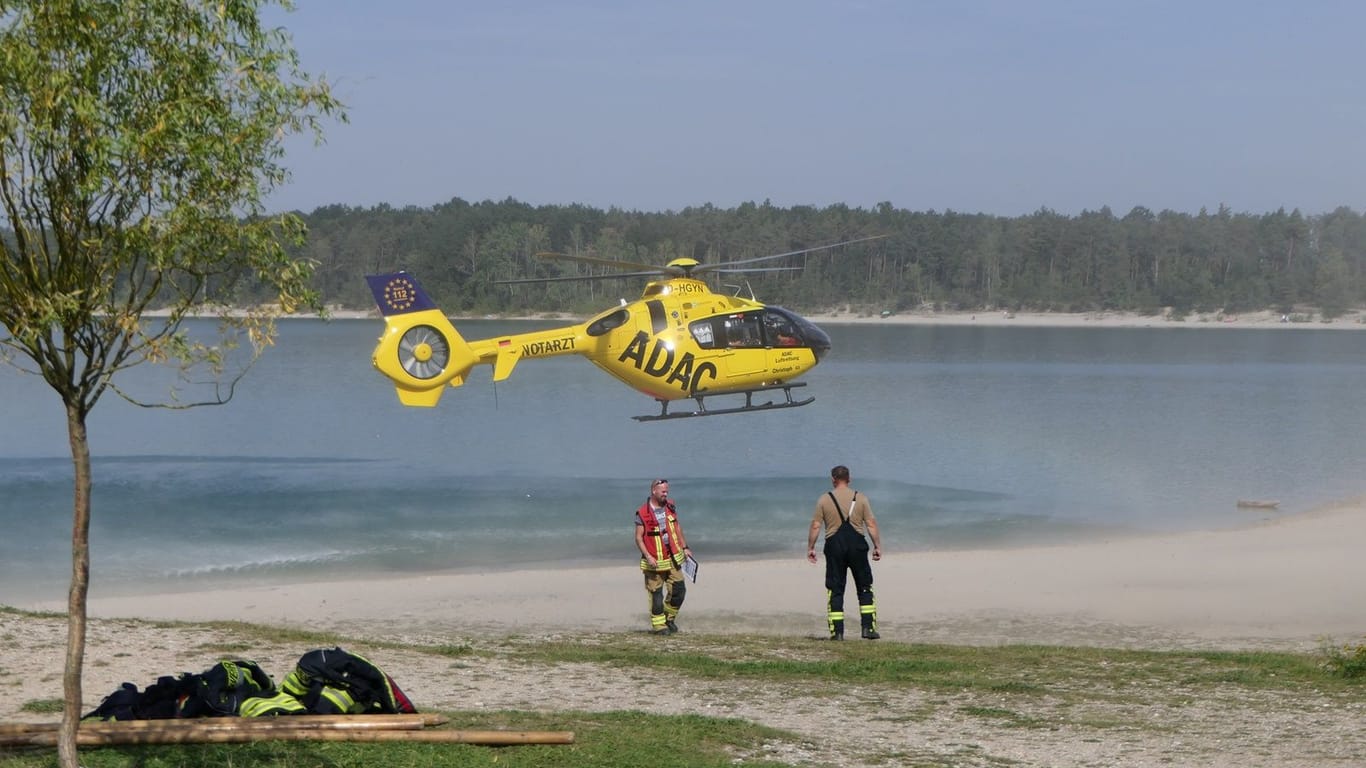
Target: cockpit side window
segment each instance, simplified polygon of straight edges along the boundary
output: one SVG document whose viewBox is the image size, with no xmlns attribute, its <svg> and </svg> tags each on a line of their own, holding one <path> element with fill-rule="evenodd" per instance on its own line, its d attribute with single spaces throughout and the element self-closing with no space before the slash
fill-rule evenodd
<svg viewBox="0 0 1366 768">
<path fill-rule="evenodd" d="M 590 323 L 586 331 L 589 336 L 600 336 L 624 324 L 629 319 L 629 313 L 625 308 L 621 308 Z"/>
<path fill-rule="evenodd" d="M 665 309 L 661 300 L 649 300 L 645 302 L 651 319 L 652 331 L 652 335 L 657 335 L 668 328 L 668 323 Z"/>
<path fill-rule="evenodd" d="M 713 332 L 713 327 L 711 319 L 705 319 L 692 322 L 689 326 L 689 330 L 695 341 L 704 349 L 709 349 L 715 347 L 715 336 Z"/>
<path fill-rule="evenodd" d="M 792 316 L 782 311 L 765 310 L 740 313 L 695 321 L 689 325 L 689 331 L 701 348 L 754 348 L 788 346 L 806 346 L 803 336 Z"/>
<path fill-rule="evenodd" d="M 726 345 L 733 348 L 764 347 L 764 342 L 760 313 L 753 312 L 729 315 L 724 322 Z"/>
</svg>

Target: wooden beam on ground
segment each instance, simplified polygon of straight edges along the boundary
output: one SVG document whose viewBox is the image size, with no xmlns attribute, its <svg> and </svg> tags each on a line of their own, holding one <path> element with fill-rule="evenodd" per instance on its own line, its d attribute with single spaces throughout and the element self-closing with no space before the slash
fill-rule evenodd
<svg viewBox="0 0 1366 768">
<path fill-rule="evenodd" d="M 413 730 L 446 724 L 450 718 L 435 714 L 366 714 L 362 715 L 294 715 L 258 718 L 229 717 L 106 721 L 85 721 L 79 724 L 79 731 L 100 732 L 114 732 L 148 730 L 191 729 L 255 729 L 266 730 L 286 727 L 295 729 L 382 730 Z M 60 723 L 0 723 L 0 740 L 10 735 L 21 735 L 58 730 Z"/>
</svg>

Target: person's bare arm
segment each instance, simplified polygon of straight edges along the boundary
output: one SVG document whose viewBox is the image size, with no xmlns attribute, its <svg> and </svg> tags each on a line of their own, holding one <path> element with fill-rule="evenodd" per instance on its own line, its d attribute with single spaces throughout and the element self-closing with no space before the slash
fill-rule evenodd
<svg viewBox="0 0 1366 768">
<path fill-rule="evenodd" d="M 872 559 L 876 561 L 881 559 L 880 533 L 875 519 L 869 518 L 866 522 L 868 532 L 873 544 Z"/>
<path fill-rule="evenodd" d="M 815 545 L 821 529 L 821 522 L 819 518 L 814 518 L 811 524 L 808 535 L 808 551 L 807 558 L 809 562 L 815 563 L 817 559 L 815 552 Z"/>
</svg>

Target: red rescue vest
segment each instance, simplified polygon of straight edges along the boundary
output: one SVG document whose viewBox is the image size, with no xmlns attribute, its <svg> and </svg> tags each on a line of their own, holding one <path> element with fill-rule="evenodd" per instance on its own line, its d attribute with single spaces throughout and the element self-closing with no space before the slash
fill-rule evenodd
<svg viewBox="0 0 1366 768">
<path fill-rule="evenodd" d="M 682 540 L 673 502 L 666 502 L 665 523 L 669 540 L 667 548 L 664 543 L 662 532 L 648 499 L 636 513 L 644 525 L 642 540 L 646 549 L 654 558 L 657 565 L 652 569 L 643 555 L 640 562 L 642 570 L 668 570 L 681 567 L 685 557 L 678 543 Z"/>
</svg>

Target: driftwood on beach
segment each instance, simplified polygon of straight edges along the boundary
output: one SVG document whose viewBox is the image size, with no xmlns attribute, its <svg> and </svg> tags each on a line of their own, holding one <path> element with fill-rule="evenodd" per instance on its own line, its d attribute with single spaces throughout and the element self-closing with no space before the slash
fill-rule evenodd
<svg viewBox="0 0 1366 768">
<path fill-rule="evenodd" d="M 428 727 L 447 723 L 448 719 L 438 715 L 297 715 L 260 719 L 239 717 L 89 722 L 80 724 L 77 734 L 78 746 L 142 745 L 193 743 L 246 743 L 260 741 L 360 741 L 373 742 L 404 741 L 418 743 L 458 743 L 494 746 L 534 744 L 574 744 L 574 733 L 566 731 L 522 731 L 435 729 Z M 52 746 L 56 744 L 59 725 L 55 723 L 0 723 L 0 746 Z"/>
</svg>

